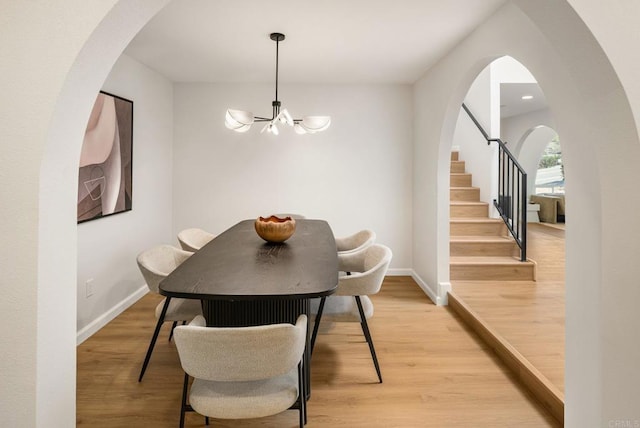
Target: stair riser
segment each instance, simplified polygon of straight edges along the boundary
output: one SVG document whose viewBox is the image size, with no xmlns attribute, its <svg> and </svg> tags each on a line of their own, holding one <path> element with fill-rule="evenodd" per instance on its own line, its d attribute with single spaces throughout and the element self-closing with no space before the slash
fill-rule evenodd
<svg viewBox="0 0 640 428">
<path fill-rule="evenodd" d="M 450 201 L 461 201 L 480 202 L 480 188 L 475 188 L 469 187 L 471 188 L 451 189 L 450 192 Z"/>
<path fill-rule="evenodd" d="M 471 187 L 472 185 L 472 175 L 470 174 L 466 174 L 460 175 L 456 174 L 452 174 L 450 178 L 450 186 L 453 187 Z"/>
<path fill-rule="evenodd" d="M 463 161 L 451 161 L 451 165 L 450 172 L 453 173 L 465 173 L 465 162 Z"/>
<path fill-rule="evenodd" d="M 459 205 L 450 205 L 450 217 L 456 218 L 466 218 L 473 217 L 471 218 L 484 217 L 488 217 L 488 205 L 467 206 Z"/>
<path fill-rule="evenodd" d="M 535 281 L 535 266 L 527 263 L 523 263 L 519 265 L 496 266 L 487 264 L 479 265 L 471 264 L 473 265 L 456 264 L 450 266 L 450 280 L 472 280 L 479 281 L 484 280 L 525 281 Z"/>
<path fill-rule="evenodd" d="M 451 159 L 452 161 L 456 161 L 459 160 L 459 152 L 455 151 L 451 152 Z"/>
<path fill-rule="evenodd" d="M 506 233 L 506 228 L 503 223 L 492 222 L 488 223 L 450 223 L 450 236 L 504 236 Z"/>
<path fill-rule="evenodd" d="M 450 255 L 454 257 L 458 256 L 462 257 L 471 256 L 516 256 L 518 253 L 518 246 L 513 242 L 508 241 L 504 242 L 450 242 Z"/>
</svg>

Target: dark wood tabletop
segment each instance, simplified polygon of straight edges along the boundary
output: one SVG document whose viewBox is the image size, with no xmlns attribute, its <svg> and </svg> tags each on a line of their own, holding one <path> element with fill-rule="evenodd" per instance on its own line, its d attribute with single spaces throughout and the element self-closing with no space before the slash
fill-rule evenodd
<svg viewBox="0 0 640 428">
<path fill-rule="evenodd" d="M 186 260 L 160 283 L 160 293 L 165 296 L 206 300 L 262 300 L 305 299 L 330 295 L 336 290 L 338 279 L 338 267 L 336 246 L 332 230 L 325 220 L 296 220 L 296 232 L 283 244 L 269 244 L 258 236 L 254 228 L 254 220 L 244 220 L 219 235 Z"/>
</svg>

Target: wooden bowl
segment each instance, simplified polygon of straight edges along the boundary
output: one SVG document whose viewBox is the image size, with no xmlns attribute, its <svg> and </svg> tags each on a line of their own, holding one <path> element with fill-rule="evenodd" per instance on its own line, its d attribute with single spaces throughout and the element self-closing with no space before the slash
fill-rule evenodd
<svg viewBox="0 0 640 428">
<path fill-rule="evenodd" d="M 293 235 L 296 228 L 296 221 L 290 217 L 280 218 L 273 215 L 267 218 L 261 217 L 255 220 L 255 229 L 257 233 L 261 238 L 270 243 L 281 243 L 285 241 Z"/>
</svg>

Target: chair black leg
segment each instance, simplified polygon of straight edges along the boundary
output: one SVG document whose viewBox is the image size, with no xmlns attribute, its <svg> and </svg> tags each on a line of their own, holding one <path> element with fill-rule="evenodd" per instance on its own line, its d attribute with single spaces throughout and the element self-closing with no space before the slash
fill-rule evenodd
<svg viewBox="0 0 640 428">
<path fill-rule="evenodd" d="M 303 428 L 307 421 L 306 406 L 305 377 L 302 360 L 298 365 L 298 382 L 299 398 L 298 396 L 299 404 L 299 427 Z"/>
<path fill-rule="evenodd" d="M 147 351 L 139 377 L 138 381 L 141 382 L 145 372 L 157 339 L 158 335 L 166 314 L 171 298 L 167 297 L 159 318 L 156 325 L 152 338 Z"/>
<path fill-rule="evenodd" d="M 209 424 L 209 417 L 207 416 L 205 416 L 205 425 L 209 426 L 210 422 Z"/>
<path fill-rule="evenodd" d="M 184 428 L 185 413 L 187 409 L 187 394 L 189 377 L 187 373 L 185 373 L 183 387 L 183 393 L 181 403 L 180 424 L 180 428 Z"/>
<path fill-rule="evenodd" d="M 171 328 L 169 337 L 169 341 L 170 343 L 174 332 L 174 330 L 177 325 L 178 321 L 174 321 Z"/>
<path fill-rule="evenodd" d="M 380 384 L 383 382 L 373 342 L 368 326 L 361 302 L 360 296 L 354 296 L 357 304 L 360 315 L 361 321 L 361 326 L 366 339 L 369 346 L 372 357 L 379 380 Z"/>
<path fill-rule="evenodd" d="M 312 335 L 310 345 L 310 354 L 312 355 L 315 343 L 316 338 L 318 331 L 322 315 L 324 306 L 325 305 L 326 297 L 322 297 L 320 303 L 319 307 L 318 312 L 315 319 L 313 332 Z"/>
</svg>

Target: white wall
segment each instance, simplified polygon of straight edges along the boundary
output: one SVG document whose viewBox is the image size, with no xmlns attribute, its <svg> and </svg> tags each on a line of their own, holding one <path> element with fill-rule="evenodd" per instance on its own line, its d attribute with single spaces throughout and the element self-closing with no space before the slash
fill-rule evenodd
<svg viewBox="0 0 640 428">
<path fill-rule="evenodd" d="M 319 134 L 296 135 L 292 128 L 281 128 L 280 135 L 260 134 L 261 124 L 256 124 L 246 133 L 236 133 L 224 128 L 224 115 L 227 107 L 253 111 L 255 115 L 270 116 L 274 87 L 268 84 L 175 84 L 174 205 L 174 235 L 183 228 L 199 227 L 218 234 L 240 220 L 277 213 L 298 213 L 308 217 L 326 219 L 337 236 L 346 235 L 367 227 L 377 232 L 377 241 L 389 246 L 394 254 L 391 269 L 411 268 L 412 158 L 412 95 L 409 85 L 279 85 L 279 96 L 285 108 L 294 116 L 325 114 L 332 116 L 331 128 Z"/>
<path fill-rule="evenodd" d="M 507 142 L 513 153 L 518 158 L 528 133 L 536 127 L 543 126 L 555 129 L 556 125 L 551 111 L 548 107 L 543 109 L 534 111 L 519 115 L 513 116 L 501 120 L 501 130 L 503 141 Z"/>
<path fill-rule="evenodd" d="M 637 48 L 640 22 L 640 2 L 630 1 L 600 2 L 596 0 L 568 0 L 589 27 L 607 56 L 602 62 L 612 65 L 624 89 L 611 86 L 610 81 L 601 77 L 598 84 L 583 86 L 586 96 L 603 105 L 593 108 L 601 116 L 593 120 L 604 130 L 598 156 L 602 158 L 600 191 L 609 196 L 603 205 L 603 217 L 607 220 L 602 223 L 603 247 L 603 264 L 607 267 L 602 282 L 608 286 L 603 290 L 600 310 L 603 315 L 602 328 L 602 364 L 605 374 L 602 380 L 602 420 L 613 426 L 616 422 L 636 424 L 640 419 L 640 376 L 638 365 L 640 358 L 640 342 L 637 338 L 640 315 L 637 306 L 640 296 L 638 281 L 640 273 L 638 238 L 640 234 L 640 222 L 629 222 L 629 213 L 640 212 L 640 199 L 635 188 L 638 182 L 638 146 L 637 135 L 640 122 L 640 53 Z M 579 342 L 583 337 L 567 337 L 567 345 L 574 348 L 569 357 L 579 359 Z M 619 96 L 621 91 L 626 99 L 617 109 L 611 110 L 610 102 Z M 567 373 L 574 377 L 579 377 L 583 367 L 578 364 L 567 368 Z M 565 147 L 563 143 L 563 159 L 566 175 L 575 167 L 565 157 Z M 571 192 L 571 205 L 575 205 L 571 176 L 567 175 L 567 192 Z M 579 318 L 566 319 L 573 329 L 578 328 Z M 560 125 L 557 130 L 564 143 L 566 138 L 564 130 Z M 599 63 L 590 73 L 597 75 L 602 67 Z M 618 113 L 617 120 L 608 120 L 611 111 Z M 582 46 L 580 50 L 572 49 L 575 55 L 585 55 Z M 570 309 L 577 311 L 581 302 L 575 301 Z M 578 400 L 582 394 L 576 393 L 572 400 Z M 574 40 L 566 40 L 578 47 Z M 562 25 L 552 21 L 549 25 Z M 626 131 L 633 129 L 631 137 Z"/>
<path fill-rule="evenodd" d="M 497 217 L 497 211 L 493 205 L 493 200 L 497 198 L 497 158 L 498 148 L 497 143 L 488 144 L 485 138 L 466 112 L 460 107 L 455 130 L 452 141 L 453 146 L 458 146 L 460 151 L 460 160 L 464 160 L 466 172 L 473 174 L 473 186 L 480 188 L 480 200 L 489 203 L 489 210 L 490 216 Z M 490 138 L 499 136 L 500 128 L 496 124 L 495 118 L 499 116 L 499 85 L 493 85 L 493 71 L 492 66 L 487 66 L 476 78 L 467 93 L 464 100 L 465 104 L 483 128 Z"/>
<path fill-rule="evenodd" d="M 492 79 L 499 83 L 537 83 L 534 76 L 523 65 L 513 58 L 509 56 L 504 56 L 491 63 L 491 69 Z"/>
<path fill-rule="evenodd" d="M 79 224 L 78 228 L 77 325 L 80 342 L 96 331 L 145 293 L 147 289 L 134 259 L 140 251 L 162 243 L 171 243 L 172 195 L 173 107 L 173 87 L 170 81 L 130 57 L 123 54 L 115 65 L 103 86 L 103 90 L 133 101 L 134 114 L 133 145 L 133 207 L 131 211 Z M 89 279 L 93 279 L 94 294 L 87 298 L 85 282 Z"/>
<path fill-rule="evenodd" d="M 504 141 L 507 141 L 518 161 L 528 174 L 527 189 L 527 195 L 535 194 L 535 180 L 537 171 L 537 167 L 542 153 L 548 144 L 557 134 L 554 128 L 555 124 L 549 108 L 539 110 L 502 119 L 501 124 L 502 133 Z"/>
</svg>

